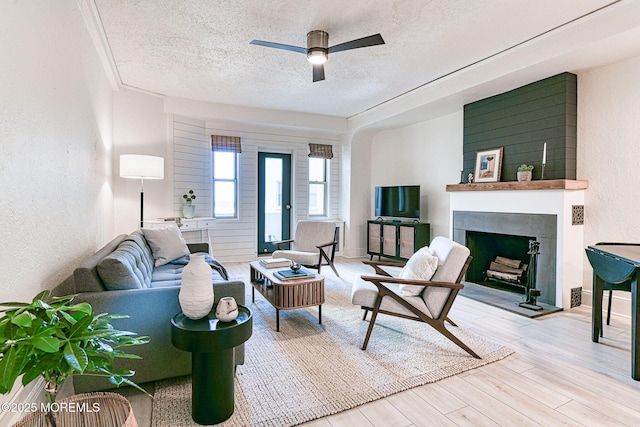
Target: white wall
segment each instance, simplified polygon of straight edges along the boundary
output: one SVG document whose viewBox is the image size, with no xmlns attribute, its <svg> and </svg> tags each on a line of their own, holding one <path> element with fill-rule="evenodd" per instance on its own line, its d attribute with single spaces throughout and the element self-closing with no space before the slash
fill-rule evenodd
<svg viewBox="0 0 640 427">
<path fill-rule="evenodd" d="M 2 136 L 0 164 L 0 209 L 3 225 L 1 233 L 0 266 L 6 277 L 0 284 L 0 300 L 29 300 L 40 290 L 51 287 L 69 274 L 78 262 L 112 237 L 111 147 L 112 143 L 111 90 L 76 3 L 66 2 L 9 2 L 3 4 L 0 22 L 2 33 L 0 44 L 0 129 Z"/>
<path fill-rule="evenodd" d="M 458 183 L 460 179 L 460 168 L 463 140 L 463 111 L 402 128 L 384 131 L 375 135 L 372 141 L 371 156 L 371 188 L 367 189 L 370 193 L 375 186 L 394 185 L 421 185 L 421 222 L 431 223 L 431 234 L 432 238 L 438 235 L 449 236 L 450 232 L 449 209 L 449 194 L 445 192 L 445 185 Z M 370 203 L 370 212 L 369 219 L 374 217 L 374 199 Z"/>
<path fill-rule="evenodd" d="M 2 225 L 0 232 L 0 268 L 4 277 L 0 284 L 0 301 L 29 301 L 41 290 L 53 287 L 69 275 L 78 263 L 111 238 L 113 217 L 111 178 L 112 115 L 111 110 L 112 91 L 76 3 L 72 1 L 28 2 L 3 2 L 0 17 L 0 126 L 0 214 Z M 0 414 L 0 425 L 10 425 L 15 419 L 10 419 L 11 413 Z M 10 395 L 1 397 L 2 401 L 12 399 Z M 25 401 L 33 401 L 41 392 Z"/>
<path fill-rule="evenodd" d="M 173 215 L 169 208 L 172 195 L 172 150 L 170 149 L 171 115 L 164 112 L 164 103 L 162 98 L 130 90 L 120 90 L 114 94 L 113 107 L 113 177 L 114 199 L 114 234 L 128 234 L 139 227 L 140 217 L 140 199 L 141 183 L 139 179 L 128 179 L 119 177 L 119 159 L 121 154 L 138 154 L 158 156 L 165 158 L 165 178 L 161 180 L 144 180 L 144 219 L 155 219 Z"/>
<path fill-rule="evenodd" d="M 585 196 L 585 245 L 590 245 L 603 241 L 640 242 L 640 220 L 638 216 L 638 184 L 640 178 L 640 56 L 578 75 L 578 151 L 577 178 L 590 180 Z M 630 316 L 630 294 L 625 292 L 615 292 L 612 311 Z M 592 286 L 592 270 L 585 255 L 583 287 L 590 292 Z M 591 305 L 589 294 L 587 300 L 583 299 L 583 304 Z"/>
</svg>

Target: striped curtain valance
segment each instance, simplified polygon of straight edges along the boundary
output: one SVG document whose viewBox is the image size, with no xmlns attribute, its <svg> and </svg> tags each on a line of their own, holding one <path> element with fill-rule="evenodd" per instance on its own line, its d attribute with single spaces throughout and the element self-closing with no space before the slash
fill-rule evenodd
<svg viewBox="0 0 640 427">
<path fill-rule="evenodd" d="M 331 159 L 333 158 L 332 146 L 325 144 L 318 144 L 310 143 L 309 146 L 310 152 L 308 157 L 312 158 L 316 158 Z"/>
<path fill-rule="evenodd" d="M 241 137 L 226 136 L 216 135 L 211 135 L 211 143 L 212 151 L 221 151 L 228 152 L 241 153 Z"/>
</svg>

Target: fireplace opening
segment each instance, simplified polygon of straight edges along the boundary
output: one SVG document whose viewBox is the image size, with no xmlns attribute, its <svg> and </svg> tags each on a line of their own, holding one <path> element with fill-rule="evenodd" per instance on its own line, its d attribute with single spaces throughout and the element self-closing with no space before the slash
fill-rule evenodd
<svg viewBox="0 0 640 427">
<path fill-rule="evenodd" d="M 526 290 L 528 267 L 530 261 L 529 248 L 529 241 L 537 239 L 532 236 L 522 236 L 466 230 L 466 245 L 470 250 L 473 259 L 466 273 L 466 281 L 493 288 L 516 293 L 524 294 Z M 492 274 L 491 271 L 498 271 Z M 504 264 L 504 268 L 499 267 Z"/>
</svg>

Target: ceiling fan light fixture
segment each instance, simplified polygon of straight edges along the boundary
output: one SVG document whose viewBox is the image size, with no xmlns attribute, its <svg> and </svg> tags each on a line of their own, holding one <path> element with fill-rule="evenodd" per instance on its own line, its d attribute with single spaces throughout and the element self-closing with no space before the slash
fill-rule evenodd
<svg viewBox="0 0 640 427">
<path fill-rule="evenodd" d="M 311 48 L 308 50 L 307 57 L 308 61 L 313 64 L 323 64 L 327 61 L 328 57 L 328 53 L 326 49 L 315 47 L 317 48 Z"/>
<path fill-rule="evenodd" d="M 250 44 L 285 50 L 300 53 L 306 53 L 308 61 L 313 64 L 313 82 L 325 80 L 324 67 L 324 63 L 327 62 L 329 53 L 333 53 L 373 46 L 385 44 L 384 40 L 380 34 L 376 34 L 342 43 L 329 47 L 328 42 L 329 36 L 327 32 L 319 30 L 314 30 L 307 33 L 307 45 L 306 49 L 303 47 L 271 42 L 259 40 L 252 40 Z"/>
</svg>

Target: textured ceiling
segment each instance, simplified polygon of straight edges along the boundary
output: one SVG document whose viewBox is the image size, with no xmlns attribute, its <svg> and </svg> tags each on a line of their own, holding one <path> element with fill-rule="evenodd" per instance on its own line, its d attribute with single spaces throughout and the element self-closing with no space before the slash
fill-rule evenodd
<svg viewBox="0 0 640 427">
<path fill-rule="evenodd" d="M 359 0 L 241 0 L 225 1 L 199 0 L 94 0 L 122 85 L 169 96 L 225 104 L 350 117 L 441 77 L 543 34 L 613 2 L 609 0 Z M 313 83 L 311 67 L 303 54 L 251 45 L 249 41 L 256 39 L 306 47 L 306 32 L 317 29 L 329 32 L 329 46 L 380 32 L 387 44 L 331 54 L 325 68 L 326 80 Z"/>
</svg>

